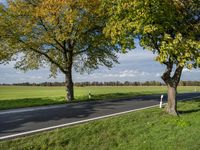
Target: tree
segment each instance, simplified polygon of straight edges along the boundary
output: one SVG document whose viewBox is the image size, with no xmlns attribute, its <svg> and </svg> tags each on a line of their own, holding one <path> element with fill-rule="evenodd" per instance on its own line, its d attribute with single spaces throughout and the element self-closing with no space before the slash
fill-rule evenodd
<svg viewBox="0 0 200 150">
<path fill-rule="evenodd" d="M 177 101 L 176 99 L 177 87 L 180 80 L 183 68 L 186 67 L 190 69 L 193 68 L 198 68 L 200 65 L 200 12 L 200 4 L 199 0 L 188 0 L 184 1 L 178 0 L 142 0 L 144 1 L 136 0 L 122 0 L 118 1 L 114 1 L 107 3 L 114 7 L 108 7 L 107 11 L 110 16 L 110 18 L 104 31 L 107 36 L 112 38 L 114 42 L 118 41 L 120 39 L 125 39 L 131 36 L 135 38 L 138 38 L 142 47 L 151 51 L 157 54 L 156 61 L 157 61 L 166 66 L 166 71 L 163 73 L 162 78 L 167 85 L 168 89 L 168 102 L 165 108 L 166 112 L 173 115 L 177 115 Z"/>
<path fill-rule="evenodd" d="M 102 14 L 99 13 L 100 0 L 82 0 L 78 1 L 68 0 L 10 0 L 7 6 L 0 5 L 0 61 L 4 63 L 14 58 L 18 57 L 17 59 L 16 68 L 23 70 L 36 69 L 46 66 L 50 66 L 51 75 L 55 77 L 58 71 L 59 71 L 65 74 L 67 96 L 65 98 L 69 101 L 74 99 L 73 83 L 72 76 L 72 68 L 81 73 L 85 71 L 90 71 L 98 68 L 99 65 L 103 65 L 111 68 L 113 64 L 117 62 L 117 57 L 114 52 L 119 49 L 116 45 L 112 44 L 110 39 L 105 37 L 102 31 L 105 25 L 105 21 L 106 17 Z"/>
</svg>

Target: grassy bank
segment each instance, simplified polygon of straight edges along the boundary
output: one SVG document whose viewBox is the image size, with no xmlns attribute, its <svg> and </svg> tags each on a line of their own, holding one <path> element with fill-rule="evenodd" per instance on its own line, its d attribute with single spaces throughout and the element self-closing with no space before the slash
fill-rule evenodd
<svg viewBox="0 0 200 150">
<path fill-rule="evenodd" d="M 86 149 L 84 150 L 102 149 L 100 150 L 109 149 L 118 150 L 125 149 L 139 149 L 144 150 L 149 149 L 170 150 L 174 149 L 179 150 L 198 150 L 200 146 L 200 133 L 199 135 L 200 127 L 200 99 L 186 102 L 180 102 L 178 105 L 178 109 L 181 115 L 180 117 L 174 117 L 166 115 L 163 111 L 157 108 L 149 109 L 126 114 L 101 120 L 91 122 L 80 125 L 59 129 L 22 138 L 10 141 L 6 141 L 0 142 L 0 150 L 17 149 L 22 149 L 26 150 L 30 149 L 39 150 L 45 149 L 71 150 L 80 149 L 78 150 Z"/>
<path fill-rule="evenodd" d="M 61 104 L 66 102 L 65 99 L 65 88 L 63 87 L 41 87 L 27 86 L 29 87 L 23 86 L 0 86 L 0 110 L 4 109 L 15 108 L 25 107 L 38 106 L 54 104 Z M 157 94 L 166 93 L 166 88 L 165 86 L 161 87 L 152 86 L 146 87 L 148 86 L 131 86 L 129 87 L 125 86 L 105 87 L 107 86 L 100 87 L 91 86 L 87 87 L 75 87 L 75 96 L 76 100 L 74 101 L 87 101 L 88 99 L 88 95 L 89 91 L 91 92 L 92 96 L 92 100 L 109 99 L 119 98 L 126 97 L 131 97 L 139 95 L 153 94 Z M 181 92 L 194 92 L 195 88 L 196 87 L 179 87 L 178 91 Z M 200 91 L 200 87 L 197 87 L 197 91 Z"/>
</svg>

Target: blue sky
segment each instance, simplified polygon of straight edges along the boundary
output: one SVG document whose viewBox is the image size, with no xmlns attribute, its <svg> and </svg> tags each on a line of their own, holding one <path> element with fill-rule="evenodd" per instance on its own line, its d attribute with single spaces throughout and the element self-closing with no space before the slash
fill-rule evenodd
<svg viewBox="0 0 200 150">
<path fill-rule="evenodd" d="M 165 69 L 165 67 L 159 63 L 154 61 L 155 54 L 153 56 L 152 52 L 144 50 L 138 46 L 139 47 L 126 54 L 118 54 L 120 64 L 116 64 L 115 67 L 109 70 L 104 67 L 100 67 L 100 69 L 95 71 L 90 74 L 84 73 L 86 74 L 80 75 L 79 73 L 73 72 L 73 78 L 75 82 L 92 81 L 122 81 L 120 82 L 129 81 L 141 81 L 141 82 L 149 80 L 150 81 L 154 80 L 158 81 L 162 81 L 160 77 L 162 73 Z M 56 78 L 49 78 L 49 68 L 42 68 L 38 70 L 29 71 L 24 73 L 24 72 L 14 69 L 14 61 L 9 64 L 5 65 L 0 65 L 0 83 L 14 83 L 31 82 L 37 83 L 49 81 L 50 82 L 56 82 L 54 81 L 63 82 L 65 77 L 60 72 Z M 192 70 L 184 69 L 183 71 L 182 80 L 200 80 L 200 70 Z M 5 2 L 5 0 L 0 0 L 0 2 Z"/>
<path fill-rule="evenodd" d="M 4 3 L 4 4 L 8 1 L 6 0 L 0 0 L 0 3 Z"/>
<path fill-rule="evenodd" d="M 154 60 L 155 55 L 152 54 L 152 52 L 143 49 L 139 47 L 133 50 L 126 54 L 118 54 L 120 64 L 116 64 L 114 68 L 110 69 L 110 70 L 104 67 L 100 67 L 100 69 L 95 71 L 90 74 L 84 73 L 86 74 L 80 75 L 79 73 L 73 72 L 73 78 L 75 82 L 90 81 L 122 81 L 120 82 L 129 81 L 141 81 L 141 82 L 149 80 L 150 81 L 154 80 L 158 81 L 162 81 L 160 77 L 162 73 L 165 69 L 165 66 L 155 61 Z M 14 62 L 9 63 L 11 64 L 4 65 L 0 65 L 0 83 L 14 83 L 31 82 L 38 83 L 48 81 L 53 82 L 57 81 L 59 82 L 63 82 L 64 78 L 63 74 L 59 73 L 56 79 L 48 77 L 50 73 L 48 68 L 42 68 L 38 70 L 29 71 L 25 73 L 21 71 L 17 70 L 13 68 Z M 200 80 L 200 70 L 192 70 L 184 69 L 183 71 L 182 80 Z"/>
</svg>

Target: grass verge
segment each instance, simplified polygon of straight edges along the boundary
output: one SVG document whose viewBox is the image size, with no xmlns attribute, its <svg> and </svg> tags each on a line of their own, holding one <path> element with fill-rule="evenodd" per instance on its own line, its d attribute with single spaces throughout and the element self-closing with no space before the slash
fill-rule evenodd
<svg viewBox="0 0 200 150">
<path fill-rule="evenodd" d="M 56 150 L 64 150 L 68 149 L 73 150 L 79 149 L 80 150 L 88 150 L 99 149 L 103 150 L 110 149 L 116 150 L 117 149 L 139 149 L 143 150 L 148 149 L 170 150 L 174 149 L 179 150 L 186 150 L 190 149 L 194 150 L 198 150 L 200 146 L 200 99 L 196 100 L 183 102 L 178 102 L 178 109 L 180 113 L 180 117 L 175 117 L 167 115 L 160 109 L 156 108 L 148 109 L 130 113 L 123 115 L 100 120 L 94 121 L 87 123 L 59 129 L 17 139 L 9 141 L 0 142 L 0 150 L 18 149 L 22 149 L 26 150 L 30 149 L 39 150 L 44 150 L 49 149 Z"/>
</svg>

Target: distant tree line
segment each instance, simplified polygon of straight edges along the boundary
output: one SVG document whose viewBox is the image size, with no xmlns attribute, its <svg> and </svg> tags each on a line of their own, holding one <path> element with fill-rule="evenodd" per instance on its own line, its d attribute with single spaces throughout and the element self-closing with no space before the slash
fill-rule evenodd
<svg viewBox="0 0 200 150">
<path fill-rule="evenodd" d="M 165 84 L 163 83 L 157 81 L 153 81 L 139 82 L 133 82 L 127 81 L 123 82 L 115 81 L 111 81 L 109 82 L 78 82 L 74 84 L 77 86 L 161 86 Z"/>
<path fill-rule="evenodd" d="M 179 85 L 182 86 L 200 86 L 200 81 L 180 81 Z"/>
<path fill-rule="evenodd" d="M 122 82 L 117 81 L 103 82 L 99 82 L 93 81 L 95 82 L 78 82 L 74 83 L 74 85 L 79 87 L 90 86 L 163 86 L 166 84 L 161 82 L 155 81 L 138 82 L 132 82 L 128 81 Z M 6 86 L 4 85 L 11 86 L 43 86 L 65 86 L 65 82 L 48 82 L 38 83 L 34 83 L 24 82 L 26 83 L 22 83 L 6 84 L 0 84 L 0 86 Z M 179 85 L 182 86 L 200 86 L 200 81 L 180 81 Z"/>
</svg>

